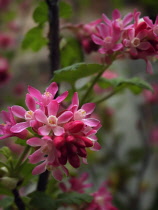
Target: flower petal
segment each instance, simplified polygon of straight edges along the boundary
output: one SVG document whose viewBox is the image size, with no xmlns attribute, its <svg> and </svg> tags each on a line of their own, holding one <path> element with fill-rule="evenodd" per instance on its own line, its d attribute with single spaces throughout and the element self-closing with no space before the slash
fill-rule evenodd
<svg viewBox="0 0 158 210">
<path fill-rule="evenodd" d="M 93 42 L 98 45 L 104 45 L 104 43 L 102 39 L 97 36 L 93 34 L 92 37 Z"/>
<path fill-rule="evenodd" d="M 43 111 L 39 109 L 37 109 L 34 114 L 35 117 L 37 121 L 41 122 L 45 124 L 47 124 L 47 118 Z"/>
<path fill-rule="evenodd" d="M 91 127 L 95 127 L 96 126 L 100 123 L 99 120 L 91 118 L 87 119 L 83 119 L 82 121 L 83 121 L 85 125 L 87 125 Z"/>
<path fill-rule="evenodd" d="M 102 14 L 103 21 L 108 25 L 111 26 L 112 21 L 104 14 Z"/>
<path fill-rule="evenodd" d="M 57 126 L 53 128 L 52 128 L 55 135 L 57 136 L 61 136 L 65 131 L 63 127 Z"/>
<path fill-rule="evenodd" d="M 36 109 L 36 105 L 35 101 L 30 94 L 26 94 L 26 97 L 25 102 L 29 110 L 35 111 Z"/>
<path fill-rule="evenodd" d="M 44 160 L 45 159 L 44 155 L 39 148 L 38 150 L 37 150 L 32 154 L 28 157 L 28 158 L 30 162 L 30 163 L 35 164 L 39 162 Z"/>
<path fill-rule="evenodd" d="M 87 115 L 91 114 L 94 110 L 95 108 L 95 104 L 93 103 L 88 103 L 84 104 L 81 108 L 81 109 L 85 110 Z"/>
<path fill-rule="evenodd" d="M 50 126 L 45 125 L 43 126 L 38 129 L 39 134 L 45 136 L 45 135 L 49 135 L 49 134 L 51 130 Z"/>
<path fill-rule="evenodd" d="M 20 118 L 24 118 L 25 116 L 26 111 L 23 107 L 16 105 L 15 105 L 11 107 L 11 109 L 14 115 Z"/>
<path fill-rule="evenodd" d="M 65 123 L 67 122 L 72 118 L 73 114 L 71 111 L 66 111 L 62 113 L 58 118 L 58 124 Z"/>
<path fill-rule="evenodd" d="M 13 126 L 12 126 L 10 130 L 12 131 L 10 132 L 17 133 L 18 133 L 24 130 L 29 127 L 30 127 L 30 123 L 28 122 L 20 122 L 22 123 L 18 123 Z"/>
<path fill-rule="evenodd" d="M 66 91 L 63 93 L 55 99 L 58 103 L 62 102 L 68 95 L 68 91 Z"/>
<path fill-rule="evenodd" d="M 34 147 L 41 146 L 44 144 L 44 140 L 40 138 L 36 137 L 35 137 L 28 139 L 26 143 L 29 145 Z"/>
<path fill-rule="evenodd" d="M 46 163 L 44 160 L 44 162 L 34 168 L 32 172 L 33 175 L 37 175 L 43 173 L 46 169 Z"/>
<path fill-rule="evenodd" d="M 32 86 L 28 86 L 28 91 L 30 94 L 31 95 L 39 100 L 41 100 L 42 96 L 41 92 L 33 87 Z"/>
<path fill-rule="evenodd" d="M 52 170 L 52 174 L 55 179 L 59 181 L 61 181 L 63 177 L 63 175 L 60 169 L 58 168 L 56 168 Z"/>
<path fill-rule="evenodd" d="M 116 9 L 112 12 L 112 16 L 113 20 L 115 20 L 121 18 L 121 15 L 118 9 Z"/>
<path fill-rule="evenodd" d="M 57 101 L 53 100 L 48 104 L 47 108 L 48 106 L 48 114 L 49 116 L 52 115 L 56 116 L 59 108 L 59 105 Z"/>
<path fill-rule="evenodd" d="M 52 82 L 48 87 L 46 90 L 46 91 L 51 93 L 53 97 L 53 99 L 56 94 L 58 90 L 58 86 L 57 86 L 56 82 Z"/>
</svg>

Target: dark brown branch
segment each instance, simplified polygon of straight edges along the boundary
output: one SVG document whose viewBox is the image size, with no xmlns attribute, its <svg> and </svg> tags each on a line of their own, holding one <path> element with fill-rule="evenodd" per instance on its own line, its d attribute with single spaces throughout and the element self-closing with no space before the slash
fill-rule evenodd
<svg viewBox="0 0 158 210">
<path fill-rule="evenodd" d="M 25 210 L 25 205 L 21 198 L 17 189 L 16 188 L 12 190 L 12 192 L 14 196 L 14 201 L 19 210 Z"/>
<path fill-rule="evenodd" d="M 59 42 L 59 13 L 58 4 L 58 0 L 46 0 L 46 2 L 48 6 L 48 10 L 49 28 L 48 38 L 49 40 L 49 49 L 50 55 L 49 53 L 50 67 L 50 78 L 52 78 L 54 74 L 54 71 L 58 70 L 60 65 L 60 61 Z M 48 181 L 49 173 L 50 172 L 46 171 L 40 175 L 39 178 L 37 186 L 37 190 L 40 191 L 45 191 Z"/>
<path fill-rule="evenodd" d="M 58 0 L 46 0 L 48 6 L 49 18 L 49 31 L 48 35 L 49 43 L 49 49 L 50 53 L 49 55 L 51 71 L 51 78 L 53 75 L 55 70 L 59 69 L 60 60 L 59 45 L 59 13 L 58 4 Z"/>
</svg>

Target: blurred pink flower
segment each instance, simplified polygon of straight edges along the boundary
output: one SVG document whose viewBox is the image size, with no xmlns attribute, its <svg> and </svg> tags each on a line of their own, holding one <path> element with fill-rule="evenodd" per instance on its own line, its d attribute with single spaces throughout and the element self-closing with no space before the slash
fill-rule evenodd
<svg viewBox="0 0 158 210">
<path fill-rule="evenodd" d="M 59 186 L 62 191 L 65 192 L 72 192 L 74 191 L 80 193 L 85 193 L 85 189 L 90 187 L 93 185 L 89 183 L 85 183 L 87 180 L 89 176 L 88 173 L 84 173 L 82 174 L 78 177 L 73 177 L 69 178 L 68 183 L 60 182 Z"/>
<path fill-rule="evenodd" d="M 93 197 L 93 201 L 84 209 L 87 210 L 97 210 L 95 209 L 100 210 L 117 210 L 117 208 L 112 205 L 112 197 L 111 193 L 107 190 L 107 187 L 105 183 L 103 183 L 101 187 L 100 187 L 98 191 L 91 194 Z"/>
<path fill-rule="evenodd" d="M 158 84 L 152 84 L 152 87 L 154 92 L 152 92 L 148 90 L 144 90 L 143 93 L 145 99 L 147 103 L 155 104 L 158 103 Z"/>
<path fill-rule="evenodd" d="M 0 57 L 0 86 L 4 85 L 10 78 L 11 76 L 8 70 L 9 70 L 9 64 L 7 59 L 2 57 Z"/>
</svg>

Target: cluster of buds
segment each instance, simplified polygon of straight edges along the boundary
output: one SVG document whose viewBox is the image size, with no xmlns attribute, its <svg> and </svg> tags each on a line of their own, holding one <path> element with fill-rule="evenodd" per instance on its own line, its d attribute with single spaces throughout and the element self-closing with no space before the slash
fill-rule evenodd
<svg viewBox="0 0 158 210">
<path fill-rule="evenodd" d="M 33 175 L 43 173 L 46 169 L 52 171 L 52 175 L 58 180 L 62 180 L 63 172 L 68 175 L 68 171 L 65 166 L 68 161 L 74 168 L 78 168 L 82 162 L 87 164 L 87 153 L 86 149 L 89 148 L 92 150 L 99 150 L 100 146 L 95 135 L 101 126 L 99 120 L 91 118 L 91 114 L 94 110 L 96 104 L 90 103 L 86 103 L 79 108 L 79 103 L 78 94 L 74 93 L 72 100 L 72 102 L 66 110 L 62 106 L 63 100 L 67 97 L 68 91 L 55 98 L 58 88 L 57 84 L 53 81 L 43 94 L 38 90 L 30 86 L 28 87 L 28 91 L 25 102 L 28 109 L 27 110 L 20 106 L 15 105 L 9 108 L 9 112 L 2 111 L 1 113 L 4 123 L 0 125 L 0 129 L 1 139 L 12 136 L 17 136 L 23 139 L 27 139 L 27 144 L 35 148 L 35 152 L 29 156 L 29 159 L 32 164 L 41 163 L 33 169 Z M 29 132 L 28 128 L 32 129 L 31 133 Z"/>
</svg>

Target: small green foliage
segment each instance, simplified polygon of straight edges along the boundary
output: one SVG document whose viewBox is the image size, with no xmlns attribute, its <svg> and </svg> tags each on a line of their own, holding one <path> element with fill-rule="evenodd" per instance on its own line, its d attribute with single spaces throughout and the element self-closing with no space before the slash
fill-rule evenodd
<svg viewBox="0 0 158 210">
<path fill-rule="evenodd" d="M 76 192 L 71 192 L 73 193 L 64 193 L 59 195 L 58 200 L 59 198 L 58 202 L 60 202 L 62 204 L 72 204 L 81 205 L 83 203 L 90 203 L 92 201 L 93 197 L 89 195 L 84 193 L 85 194 L 81 194 Z"/>
<path fill-rule="evenodd" d="M 61 47 L 60 54 L 61 66 L 62 68 L 73 64 L 75 63 L 82 62 L 83 60 L 83 52 L 81 47 L 79 43 L 75 38 L 71 37 L 72 38 L 66 38 L 68 39 L 63 38 L 61 41 Z"/>
<path fill-rule="evenodd" d="M 71 5 L 63 1 L 60 1 L 59 4 L 59 15 L 61 18 L 65 18 L 66 19 L 71 17 L 72 15 L 72 9 Z"/>
<path fill-rule="evenodd" d="M 17 138 L 15 142 L 15 143 L 20 145 L 23 146 L 27 146 L 26 141 L 22 139 L 18 138 Z"/>
<path fill-rule="evenodd" d="M 39 26 L 37 26 L 29 30 L 26 34 L 22 43 L 22 48 L 25 49 L 32 49 L 34 51 L 39 51 L 43 46 L 47 45 L 47 39 L 43 37 L 42 32 L 43 34 L 43 28 L 40 24 Z"/>
<path fill-rule="evenodd" d="M 45 23 L 48 19 L 48 9 L 47 5 L 45 1 L 40 1 L 38 6 L 35 10 L 33 14 L 33 18 L 36 23 L 41 24 Z"/>
<path fill-rule="evenodd" d="M 4 155 L 7 159 L 10 157 L 11 157 L 11 150 L 7 147 L 5 146 L 0 149 L 0 153 Z"/>
<path fill-rule="evenodd" d="M 14 198 L 10 196 L 8 196 L 6 197 L 1 200 L 0 201 L 0 207 L 2 208 L 6 208 L 12 205 L 14 201 Z"/>
<path fill-rule="evenodd" d="M 119 77 L 117 78 L 112 79 L 100 78 L 98 82 L 98 83 L 101 88 L 105 88 L 105 89 L 109 87 L 112 87 L 117 90 L 118 88 L 122 90 L 127 88 L 127 89 L 131 90 L 134 94 L 138 94 L 142 92 L 143 89 L 147 89 L 152 91 L 152 87 L 146 82 L 143 80 L 139 78 L 134 78 L 128 79 Z"/>
<path fill-rule="evenodd" d="M 76 64 L 63 68 L 57 71 L 55 71 L 53 81 L 58 82 L 64 81 L 73 84 L 79 79 L 85 77 L 90 76 L 94 74 L 104 70 L 105 68 L 105 66 L 100 64 L 92 64 L 80 63 L 76 63 Z"/>
<path fill-rule="evenodd" d="M 50 210 L 55 209 L 57 208 L 57 204 L 56 203 L 50 196 L 43 192 L 37 192 L 39 191 L 35 192 L 34 192 L 30 195 L 31 197 L 30 205 L 36 209 L 42 210 L 43 209 Z"/>
</svg>

